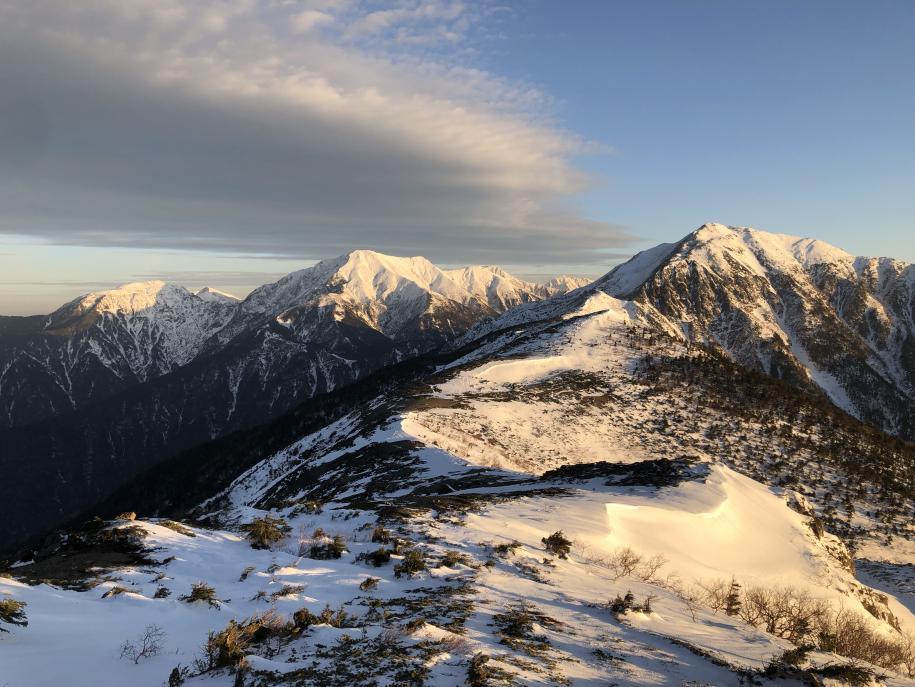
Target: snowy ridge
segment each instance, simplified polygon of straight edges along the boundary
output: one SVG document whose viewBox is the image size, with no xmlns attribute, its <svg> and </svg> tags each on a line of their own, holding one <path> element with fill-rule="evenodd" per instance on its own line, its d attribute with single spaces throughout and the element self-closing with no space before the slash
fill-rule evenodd
<svg viewBox="0 0 915 687">
<path fill-rule="evenodd" d="M 242 302 L 237 319 L 220 338 L 225 339 L 227 334 L 234 335 L 239 328 L 250 326 L 251 320 L 272 317 L 289 324 L 303 304 L 315 302 L 321 305 L 333 304 L 356 311 L 372 326 L 385 334 L 397 336 L 407 323 L 427 312 L 435 310 L 435 300 L 446 308 L 461 307 L 475 313 L 475 318 L 494 315 L 521 303 L 539 300 L 576 288 L 581 280 L 566 278 L 551 285 L 540 285 L 519 280 L 499 268 L 487 266 L 442 270 L 423 257 L 394 257 L 367 250 L 357 250 L 335 259 L 323 261 L 310 268 L 291 273 L 277 282 L 259 287 Z"/>
<path fill-rule="evenodd" d="M 738 580 L 745 590 L 791 587 L 831 608 L 856 613 L 876 635 L 893 639 L 915 629 L 915 616 L 891 589 L 878 594 L 856 579 L 846 544 L 830 531 L 817 533 L 815 516 L 839 530 L 846 515 L 829 516 L 828 503 L 852 498 L 847 525 L 863 530 L 856 545 L 871 560 L 915 560 L 911 505 L 891 494 L 900 510 L 894 513 L 868 478 L 843 474 L 844 456 L 830 463 L 827 440 L 843 429 L 804 405 L 788 424 L 782 414 L 790 400 L 782 393 L 771 404 L 742 407 L 701 388 L 655 375 L 654 363 L 671 373 L 698 365 L 698 379 L 711 380 L 702 353 L 653 329 L 642 305 L 597 292 L 555 318 L 517 326 L 396 395 L 345 406 L 345 413 L 258 460 L 191 513 L 215 528 L 167 528 L 155 520 L 136 521 L 154 561 L 115 569 L 87 592 L 0 578 L 0 593 L 26 602 L 30 625 L 0 640 L 7 673 L 27 687 L 62 680 L 61 661 L 38 660 L 50 641 L 65 663 L 88 666 L 65 677 L 74 687 L 161 684 L 175 665 L 191 666 L 208 634 L 272 608 L 286 622 L 298 611 L 344 610 L 346 620 L 321 622 L 244 647 L 248 672 L 228 668 L 190 669 L 186 686 L 266 685 L 391 683 L 409 669 L 431 687 L 468 684 L 475 656 L 485 655 L 496 684 L 530 685 L 747 685 L 850 684 L 815 672 L 848 661 L 825 650 L 813 650 L 791 674 L 789 665 L 767 674 L 766 665 L 796 644 L 699 597 L 699 589 Z M 153 621 L 165 631 L 165 651 L 136 665 L 118 658 L 117 646 Z M 290 532 L 269 550 L 251 549 L 240 526 L 265 515 L 284 519 Z M 216 607 L 180 600 L 200 580 L 215 587 Z M 872 670 L 869 685 L 913 685 L 899 668 Z M 312 548 L 331 541 L 323 534 L 342 537 L 346 551 L 326 560 Z M 562 557 L 546 547 L 545 539 L 560 530 L 572 545 Z M 610 601 L 629 592 L 640 607 L 614 614 Z M 407 573 L 403 567 L 411 551 L 420 552 L 423 568 Z M 862 444 L 853 448 L 873 461 L 866 474 L 876 474 L 881 462 Z M 92 632 L 63 632 L 76 618 L 85 618 Z M 639 560 L 629 572 L 619 570 L 621 551 Z M 729 372 L 719 393 L 729 394 L 740 379 Z M 392 557 L 376 566 L 369 561 L 381 548 Z M 13 570 L 24 579 L 34 572 L 28 563 Z M 888 531 L 900 532 L 890 546 L 884 536 Z M 115 586 L 124 591 L 102 599 Z"/>
<path fill-rule="evenodd" d="M 590 280 L 565 275 L 554 278 L 542 284 L 538 284 L 517 279 L 500 268 L 491 266 L 479 266 L 445 271 L 445 275 L 468 292 L 484 300 L 498 313 L 522 304 L 563 294 L 586 285 Z"/>
<path fill-rule="evenodd" d="M 907 438 L 915 438 L 915 266 L 885 258 L 857 258 L 823 241 L 708 223 L 675 244 L 663 244 L 640 253 L 586 287 L 543 303 L 524 304 L 495 320 L 478 324 L 462 339 L 462 344 L 505 328 L 559 316 L 581 304 L 591 294 L 600 293 L 633 300 L 643 308 L 643 317 L 659 330 L 726 351 L 736 362 L 797 384 L 820 387 L 840 408 L 889 432 Z"/>
<path fill-rule="evenodd" d="M 233 295 L 208 287 L 204 287 L 195 292 L 195 295 L 205 301 L 228 302 L 238 302 L 240 299 Z"/>
</svg>

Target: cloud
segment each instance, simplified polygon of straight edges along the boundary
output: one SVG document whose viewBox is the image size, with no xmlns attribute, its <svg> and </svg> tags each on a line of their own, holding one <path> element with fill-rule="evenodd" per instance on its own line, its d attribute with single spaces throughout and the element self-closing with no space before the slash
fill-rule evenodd
<svg viewBox="0 0 915 687">
<path fill-rule="evenodd" d="M 580 216 L 569 201 L 590 182 L 570 161 L 589 144 L 549 122 L 549 97 L 528 85 L 511 82 L 468 64 L 451 46 L 454 33 L 469 41 L 479 13 L 455 2 L 396 2 L 382 10 L 343 0 L 202 0 L 192 3 L 173 0 L 80 0 L 36 0 L 0 6 L 0 233 L 24 235 L 59 244 L 242 252 L 288 258 L 321 258 L 361 246 L 401 254 L 423 254 L 440 262 L 596 263 L 629 238 L 621 228 Z"/>
<path fill-rule="evenodd" d="M 320 26 L 332 23 L 334 19 L 333 15 L 328 13 L 317 10 L 305 10 L 292 17 L 291 22 L 293 28 L 296 32 L 303 33 L 311 31 Z"/>
</svg>

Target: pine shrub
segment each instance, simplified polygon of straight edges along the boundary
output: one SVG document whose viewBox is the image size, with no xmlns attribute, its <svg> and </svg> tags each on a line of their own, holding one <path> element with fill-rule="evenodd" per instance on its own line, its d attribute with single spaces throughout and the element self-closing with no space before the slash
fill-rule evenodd
<svg viewBox="0 0 915 687">
<path fill-rule="evenodd" d="M 562 559 L 566 559 L 571 550 L 572 542 L 560 530 L 541 540 L 546 550 Z"/>
</svg>

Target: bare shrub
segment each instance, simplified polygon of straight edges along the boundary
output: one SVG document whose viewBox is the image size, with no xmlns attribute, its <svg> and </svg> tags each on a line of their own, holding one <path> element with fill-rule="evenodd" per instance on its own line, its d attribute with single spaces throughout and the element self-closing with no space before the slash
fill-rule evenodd
<svg viewBox="0 0 915 687">
<path fill-rule="evenodd" d="M 915 634 L 907 632 L 900 638 L 901 654 L 901 665 L 904 669 L 905 673 L 910 677 L 915 678 Z"/>
<path fill-rule="evenodd" d="M 704 588 L 698 584 L 694 584 L 686 586 L 679 583 L 676 587 L 669 587 L 685 605 L 690 616 L 693 622 L 698 622 L 698 612 L 704 604 L 705 594 Z"/>
<path fill-rule="evenodd" d="M 893 638 L 882 635 L 873 630 L 868 620 L 862 615 L 846 609 L 842 609 L 830 616 L 822 625 L 820 631 L 820 648 L 852 659 L 865 661 L 884 668 L 896 668 L 907 669 L 907 649 L 905 637 Z"/>
<path fill-rule="evenodd" d="M 636 567 L 635 571 L 638 578 L 647 583 L 657 581 L 656 576 L 660 569 L 669 562 L 667 558 L 660 554 L 657 554 L 646 559 L 643 559 Z"/>
<path fill-rule="evenodd" d="M 442 650 L 452 655 L 458 655 L 467 656 L 473 654 L 473 646 L 471 642 L 465 638 L 458 635 L 450 634 L 443 637 L 437 642 Z"/>
<path fill-rule="evenodd" d="M 873 621 L 862 614 L 846 609 L 835 610 L 826 601 L 813 598 L 808 591 L 789 587 L 751 587 L 744 590 L 740 600 L 739 617 L 748 623 L 799 646 L 812 644 L 822 651 L 830 652 L 857 661 L 865 661 L 882 668 L 903 671 L 915 677 L 915 657 L 912 650 L 915 643 L 910 636 L 890 636 L 873 629 Z"/>
<path fill-rule="evenodd" d="M 163 643 L 166 636 L 165 632 L 158 626 L 153 624 L 146 626 L 143 632 L 133 641 L 128 640 L 123 643 L 120 650 L 120 658 L 130 660 L 137 664 L 143 659 L 153 657 L 160 654 L 163 648 Z"/>
<path fill-rule="evenodd" d="M 715 580 L 701 580 L 696 583 L 702 595 L 701 599 L 704 604 L 716 612 L 725 610 L 728 604 L 728 599 L 730 584 L 726 579 L 717 579 Z"/>
<path fill-rule="evenodd" d="M 204 656 L 198 663 L 198 669 L 202 672 L 229 667 L 236 667 L 242 664 L 249 648 L 256 643 L 288 632 L 288 625 L 274 609 L 240 621 L 230 620 L 226 628 L 218 632 L 210 632 L 206 643 L 203 648 Z"/>
<path fill-rule="evenodd" d="M 607 565 L 613 574 L 615 579 L 631 576 L 642 562 L 643 558 L 629 547 L 624 547 L 614 552 L 607 560 Z"/>
<path fill-rule="evenodd" d="M 749 587 L 744 592 L 738 614 L 741 619 L 750 624 L 763 629 L 770 634 L 786 639 L 796 644 L 800 644 L 806 639 L 822 624 L 829 614 L 829 607 L 826 602 L 813 598 L 807 591 L 789 587 Z"/>
</svg>

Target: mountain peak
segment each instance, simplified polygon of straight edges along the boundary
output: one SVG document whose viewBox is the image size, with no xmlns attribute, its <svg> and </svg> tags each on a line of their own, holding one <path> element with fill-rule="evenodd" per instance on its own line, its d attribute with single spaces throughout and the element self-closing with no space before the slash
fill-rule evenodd
<svg viewBox="0 0 915 687">
<path fill-rule="evenodd" d="M 710 240 L 724 236 L 733 236 L 741 233 L 744 229 L 713 222 L 709 222 L 702 225 L 690 235 L 700 240 Z"/>
<path fill-rule="evenodd" d="M 194 295 L 203 300 L 208 302 L 227 303 L 236 303 L 240 301 L 239 298 L 231 294 L 209 287 L 203 287 L 194 293 Z"/>
<path fill-rule="evenodd" d="M 163 305 L 177 303 L 191 296 L 190 292 L 184 287 L 157 280 L 126 283 L 110 290 L 89 293 L 78 299 L 75 303 L 77 309 L 83 312 L 93 311 L 101 313 L 114 313 L 135 314 Z"/>
<path fill-rule="evenodd" d="M 849 253 L 824 241 L 813 238 L 759 230 L 749 227 L 739 227 L 729 226 L 718 223 L 705 223 L 688 236 L 704 242 L 725 238 L 738 238 L 752 248 L 760 248 L 771 251 L 780 251 L 791 254 L 794 258 L 806 266 L 823 262 L 839 262 L 854 259 Z"/>
</svg>

